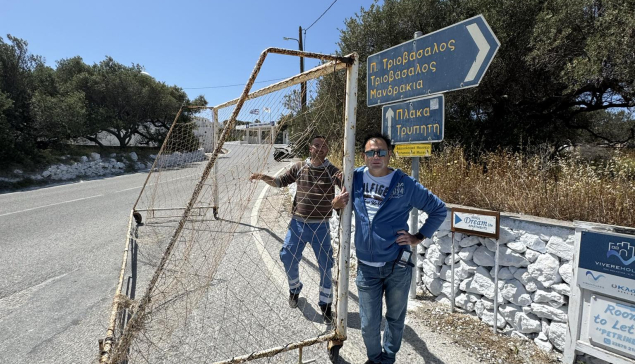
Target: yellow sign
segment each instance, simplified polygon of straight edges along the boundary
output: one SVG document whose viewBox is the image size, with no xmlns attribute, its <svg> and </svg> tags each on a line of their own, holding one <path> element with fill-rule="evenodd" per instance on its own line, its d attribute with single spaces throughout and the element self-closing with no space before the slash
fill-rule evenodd
<svg viewBox="0 0 635 364">
<path fill-rule="evenodd" d="M 431 156 L 431 144 L 400 144 L 395 146 L 394 152 L 396 153 L 398 157 L 422 157 Z"/>
</svg>

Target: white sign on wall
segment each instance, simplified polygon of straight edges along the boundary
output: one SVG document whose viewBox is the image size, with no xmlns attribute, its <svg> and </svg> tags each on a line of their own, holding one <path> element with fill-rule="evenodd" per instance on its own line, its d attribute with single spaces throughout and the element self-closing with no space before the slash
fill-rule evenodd
<svg viewBox="0 0 635 364">
<path fill-rule="evenodd" d="M 604 347 L 610 350 L 635 359 L 635 306 L 626 302 L 603 296 L 596 295 L 592 297 L 588 332 L 590 341 L 597 346 Z"/>
<path fill-rule="evenodd" d="M 498 240 L 500 215 L 498 212 L 453 208 L 451 220 L 452 224 L 451 231 L 457 231 L 469 234 L 494 238 Z"/>
</svg>

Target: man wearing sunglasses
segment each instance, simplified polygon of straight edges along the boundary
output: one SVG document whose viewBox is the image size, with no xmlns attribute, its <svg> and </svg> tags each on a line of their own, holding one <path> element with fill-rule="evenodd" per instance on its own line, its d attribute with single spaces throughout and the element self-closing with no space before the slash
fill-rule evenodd
<svg viewBox="0 0 635 364">
<path fill-rule="evenodd" d="M 326 140 L 323 136 L 315 136 L 312 140 L 309 150 L 310 156 L 305 161 L 296 163 L 283 174 L 275 178 L 261 173 L 255 173 L 251 175 L 250 180 L 261 180 L 274 187 L 284 187 L 296 182 L 297 189 L 293 204 L 293 214 L 283 246 L 280 252 L 280 257 L 285 267 L 289 286 L 289 304 L 291 308 L 297 308 L 300 292 L 303 287 L 299 274 L 299 264 L 306 244 L 310 243 L 318 262 L 320 278 L 319 306 L 325 323 L 329 324 L 333 323 L 332 308 L 332 277 L 333 253 L 330 234 L 329 219 L 333 210 L 332 203 L 335 196 L 335 185 L 341 186 L 340 170 L 330 163 L 326 157 L 329 149 Z"/>
<path fill-rule="evenodd" d="M 355 245 L 358 262 L 356 284 L 358 289 L 362 335 L 366 347 L 368 360 L 366 364 L 391 364 L 395 362 L 396 354 L 400 348 L 403 332 L 413 265 L 410 259 L 413 250 L 425 237 L 431 237 L 445 219 L 447 212 L 444 202 L 412 178 L 398 169 L 389 168 L 388 164 L 391 154 L 391 141 L 387 136 L 380 134 L 372 134 L 365 138 L 363 156 L 366 165 L 355 170 L 353 178 L 353 210 L 355 214 Z M 413 207 L 425 212 L 428 216 L 424 224 L 414 236 L 408 232 L 409 213 Z M 348 203 L 349 193 L 344 190 L 334 202 L 334 208 L 343 208 Z M 382 317 L 382 300 L 385 295 L 386 305 L 386 322 L 382 344 L 380 328 Z"/>
</svg>

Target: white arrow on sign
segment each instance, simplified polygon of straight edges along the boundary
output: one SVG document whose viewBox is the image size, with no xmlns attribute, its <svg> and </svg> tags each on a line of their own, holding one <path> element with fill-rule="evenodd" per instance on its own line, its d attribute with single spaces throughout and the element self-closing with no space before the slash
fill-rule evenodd
<svg viewBox="0 0 635 364">
<path fill-rule="evenodd" d="M 392 119 L 394 115 L 392 108 L 388 108 L 388 110 L 386 113 L 386 118 L 388 122 L 387 125 L 387 132 L 388 136 L 392 138 L 391 133 L 392 123 Z"/>
<path fill-rule="evenodd" d="M 483 64 L 486 56 L 490 48 L 490 46 L 477 24 L 473 23 L 466 27 L 476 44 L 479 50 L 475 60 L 468 73 L 464 81 L 464 82 L 468 82 L 474 80 L 479 70 Z"/>
</svg>

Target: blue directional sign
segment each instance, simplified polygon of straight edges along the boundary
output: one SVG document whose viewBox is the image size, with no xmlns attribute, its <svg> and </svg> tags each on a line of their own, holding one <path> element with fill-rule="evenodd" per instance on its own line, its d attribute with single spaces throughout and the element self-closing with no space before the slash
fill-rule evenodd
<svg viewBox="0 0 635 364">
<path fill-rule="evenodd" d="M 444 136 L 444 95 L 441 94 L 430 97 L 399 103 L 382 106 L 382 132 L 388 135 L 392 140 L 396 144 L 419 143 L 424 142 L 429 143 L 442 141 Z"/>
<path fill-rule="evenodd" d="M 372 106 L 419 97 L 427 95 L 477 86 L 488 68 L 500 45 L 499 41 L 481 14 L 469 19 L 369 56 L 367 60 L 367 105 Z"/>
</svg>

